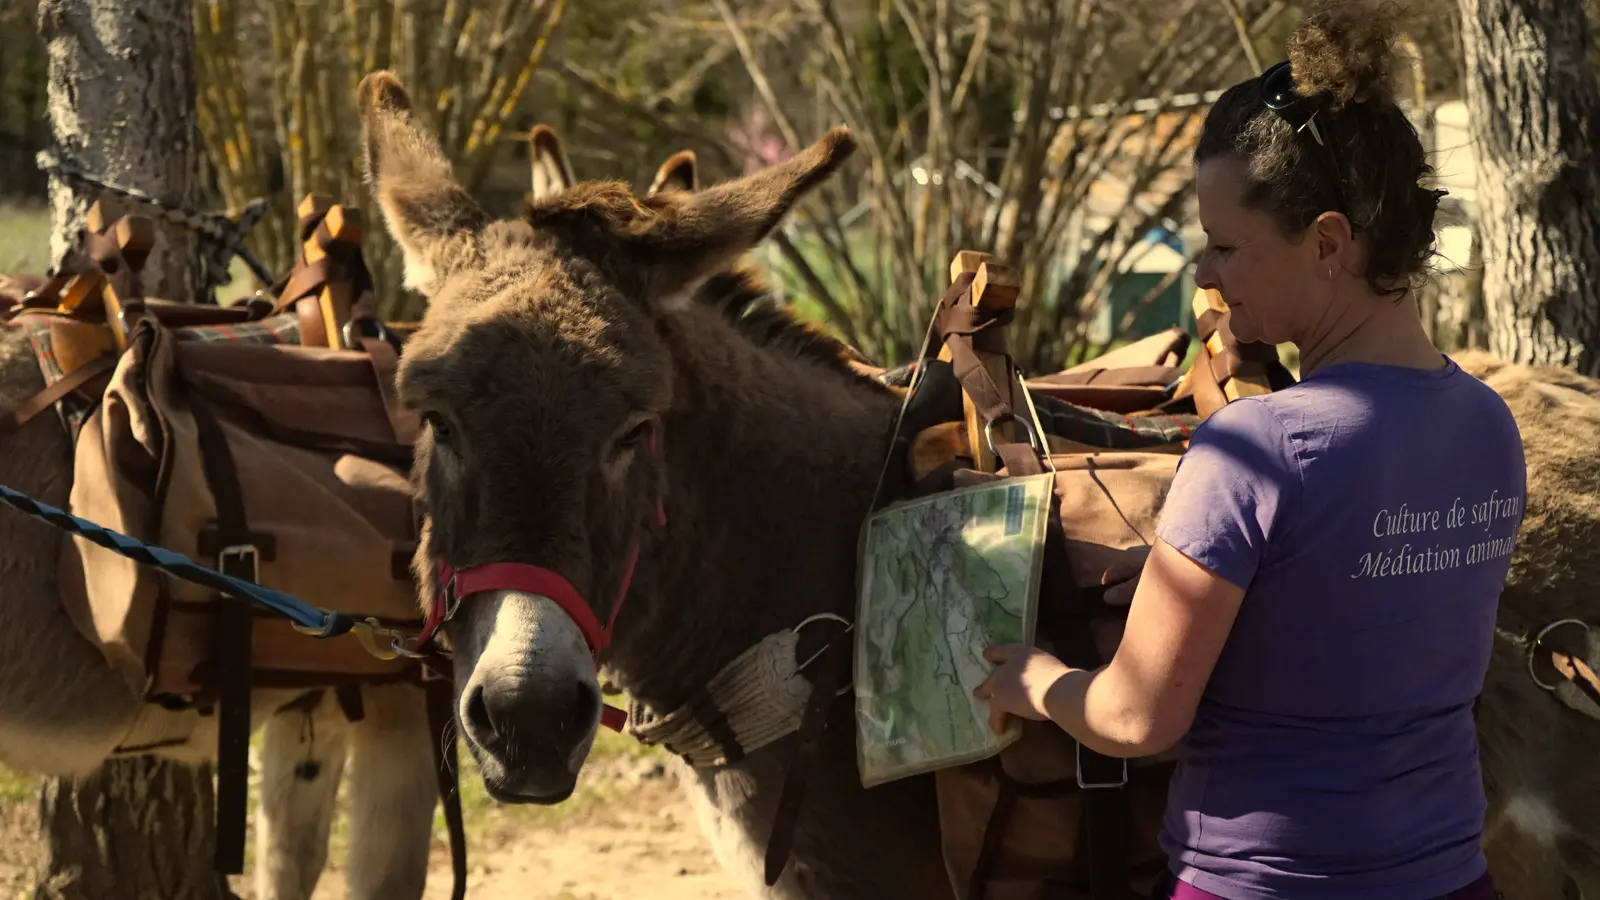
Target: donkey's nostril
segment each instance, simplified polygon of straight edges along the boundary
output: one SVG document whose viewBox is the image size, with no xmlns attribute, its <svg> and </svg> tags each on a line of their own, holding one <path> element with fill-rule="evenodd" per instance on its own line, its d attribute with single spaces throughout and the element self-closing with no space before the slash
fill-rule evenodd
<svg viewBox="0 0 1600 900">
<path fill-rule="evenodd" d="M 466 724 L 470 734 L 481 743 L 496 735 L 495 723 L 485 699 L 485 693 L 481 684 L 471 687 L 465 711 L 467 718 Z"/>
<path fill-rule="evenodd" d="M 597 686 L 584 681 L 577 681 L 575 687 L 576 692 L 570 713 L 575 733 L 582 734 L 587 732 L 593 725 L 600 698 Z"/>
</svg>

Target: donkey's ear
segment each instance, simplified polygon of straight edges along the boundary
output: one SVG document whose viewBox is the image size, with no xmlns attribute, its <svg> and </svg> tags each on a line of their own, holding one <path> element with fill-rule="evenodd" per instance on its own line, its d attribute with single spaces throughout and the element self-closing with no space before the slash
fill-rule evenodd
<svg viewBox="0 0 1600 900">
<path fill-rule="evenodd" d="M 653 197 L 665 191 L 674 190 L 688 192 L 692 192 L 698 189 L 696 156 L 692 150 L 684 150 L 675 154 L 662 164 L 658 170 L 646 196 Z"/>
<path fill-rule="evenodd" d="M 571 188 L 577 181 L 564 148 L 557 134 L 550 126 L 541 123 L 535 125 L 529 135 L 532 182 L 531 197 L 536 201 Z"/>
<path fill-rule="evenodd" d="M 362 124 L 365 179 L 384 214 L 389 230 L 404 252 L 406 284 L 431 297 L 448 274 L 473 263 L 478 254 L 477 236 L 488 220 L 484 213 L 454 178 L 453 172 L 436 139 L 414 120 L 411 101 L 399 80 L 387 70 L 369 73 L 357 88 L 357 105 Z"/>
<path fill-rule="evenodd" d="M 839 127 L 786 161 L 695 193 L 665 192 L 642 203 L 643 214 L 631 217 L 616 238 L 642 265 L 638 273 L 646 280 L 638 287 L 656 304 L 670 307 L 686 303 L 704 281 L 732 264 L 764 238 L 801 199 L 840 166 L 856 147 L 847 127 Z"/>
</svg>

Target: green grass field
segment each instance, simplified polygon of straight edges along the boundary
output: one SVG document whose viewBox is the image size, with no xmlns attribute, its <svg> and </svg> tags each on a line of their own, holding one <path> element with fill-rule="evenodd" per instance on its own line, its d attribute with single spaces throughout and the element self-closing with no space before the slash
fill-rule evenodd
<svg viewBox="0 0 1600 900">
<path fill-rule="evenodd" d="M 51 217 L 47 207 L 0 202 L 0 273 L 42 274 L 50 264 L 50 239 Z"/>
<path fill-rule="evenodd" d="M 50 243 L 51 215 L 48 206 L 0 202 L 0 273 L 43 275 L 51 263 Z M 226 305 L 241 297 L 246 296 L 255 289 L 253 278 L 242 261 L 235 259 L 230 269 L 233 281 L 217 290 L 219 302 Z"/>
</svg>

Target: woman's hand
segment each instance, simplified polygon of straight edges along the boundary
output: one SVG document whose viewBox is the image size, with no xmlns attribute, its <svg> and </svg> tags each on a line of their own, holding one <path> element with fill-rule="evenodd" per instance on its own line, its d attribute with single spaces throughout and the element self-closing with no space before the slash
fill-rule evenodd
<svg viewBox="0 0 1600 900">
<path fill-rule="evenodd" d="M 1049 690 L 1070 668 L 1051 655 L 1037 648 L 1019 644 L 991 646 L 984 651 L 984 658 L 998 667 L 973 691 L 973 697 L 990 703 L 989 725 L 996 735 L 1005 732 L 1007 714 L 1037 721 L 1049 720 L 1050 716 L 1046 709 L 1046 696 Z"/>
</svg>

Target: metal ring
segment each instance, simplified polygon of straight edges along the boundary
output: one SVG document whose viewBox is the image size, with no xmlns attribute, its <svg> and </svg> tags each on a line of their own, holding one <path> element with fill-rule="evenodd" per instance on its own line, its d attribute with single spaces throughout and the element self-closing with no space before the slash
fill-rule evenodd
<svg viewBox="0 0 1600 900">
<path fill-rule="evenodd" d="M 1035 431 L 1031 422 L 1012 411 L 1008 418 L 1022 426 L 1027 433 L 1030 446 L 1043 455 L 1045 451 L 1038 435 Z M 998 420 L 986 422 L 984 429 L 985 440 L 992 455 L 999 457 L 993 438 L 993 428 Z"/>
<path fill-rule="evenodd" d="M 341 337 L 346 349 L 356 349 L 357 342 L 353 333 L 359 322 L 363 326 L 370 325 L 371 334 L 367 336 L 383 340 L 395 348 L 397 353 L 401 350 L 401 344 L 398 338 L 387 326 L 382 320 L 374 316 L 363 316 L 347 320 L 341 330 Z"/>
<path fill-rule="evenodd" d="M 1527 665 L 1531 680 L 1538 686 L 1548 691 L 1556 691 L 1560 685 L 1547 684 L 1540 680 L 1534 666 L 1535 655 L 1541 647 L 1543 638 L 1549 633 L 1560 626 L 1572 624 L 1580 626 L 1586 631 L 1591 630 L 1591 626 L 1583 620 L 1569 618 L 1556 621 L 1547 625 L 1538 632 L 1530 642 L 1527 655 Z"/>
<path fill-rule="evenodd" d="M 440 621 L 440 626 L 452 620 L 458 611 L 462 597 L 457 591 L 456 584 L 457 576 L 453 574 L 444 587 L 445 601 L 445 612 L 443 617 Z"/>
<path fill-rule="evenodd" d="M 840 615 L 828 612 L 823 612 L 808 617 L 792 628 L 791 631 L 797 634 L 806 626 L 816 621 L 825 620 L 831 620 L 836 621 L 847 626 L 846 630 L 848 631 L 853 628 L 853 624 L 847 619 Z"/>
<path fill-rule="evenodd" d="M 822 620 L 832 620 L 845 625 L 845 633 L 850 633 L 853 629 L 853 622 L 838 614 L 823 612 L 807 617 L 791 629 L 792 633 L 798 635 L 803 628 L 809 624 Z M 797 675 L 802 672 L 821 656 L 827 650 L 825 648 L 817 651 L 805 660 L 797 665 L 795 671 Z M 837 690 L 835 696 L 843 696 L 853 688 L 853 680 Z"/>
</svg>

